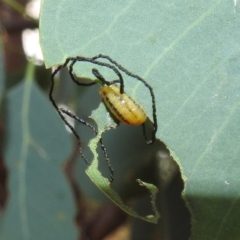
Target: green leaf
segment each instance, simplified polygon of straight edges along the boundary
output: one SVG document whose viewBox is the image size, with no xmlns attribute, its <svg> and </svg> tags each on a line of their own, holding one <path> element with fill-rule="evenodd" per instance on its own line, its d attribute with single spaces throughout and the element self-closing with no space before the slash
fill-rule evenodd
<svg viewBox="0 0 240 240">
<path fill-rule="evenodd" d="M 146 1 L 79 1 L 73 0 L 57 2 L 44 0 L 42 5 L 41 26 L 41 41 L 47 67 L 63 63 L 66 57 L 79 55 L 91 57 L 101 53 L 110 56 L 129 70 L 145 78 L 155 91 L 158 120 L 158 127 L 157 137 L 165 142 L 180 167 L 185 183 L 184 196 L 192 213 L 193 222 L 192 239 L 236 239 L 240 236 L 239 213 L 239 174 L 240 164 L 239 135 L 240 103 L 239 99 L 240 85 L 239 67 L 240 63 L 240 34 L 239 30 L 240 18 L 240 4 L 236 1 L 219 0 L 215 1 Z M 141 84 L 126 77 L 125 82 L 127 92 L 144 106 L 151 119 L 151 99 L 147 90 Z M 78 75 L 92 78 L 91 71 L 92 65 L 80 69 Z M 112 77 L 108 72 L 103 70 L 102 75 Z"/>
<path fill-rule="evenodd" d="M 75 206 L 71 191 L 63 172 L 62 165 L 70 153 L 70 140 L 64 126 L 58 119 L 57 115 L 53 110 L 46 98 L 39 90 L 33 81 L 33 74 L 34 66 L 29 64 L 26 77 L 22 83 L 13 88 L 8 94 L 8 130 L 9 128 L 6 156 L 6 162 L 9 174 L 8 180 L 9 200 L 4 213 L 1 217 L 0 228 L 0 239 L 77 239 L 77 232 L 74 225 Z M 54 144 L 58 141 L 58 145 Z"/>
</svg>

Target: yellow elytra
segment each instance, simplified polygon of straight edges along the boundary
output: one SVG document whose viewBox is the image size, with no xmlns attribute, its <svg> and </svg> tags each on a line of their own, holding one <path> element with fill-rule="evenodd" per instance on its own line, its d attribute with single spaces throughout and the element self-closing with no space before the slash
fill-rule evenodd
<svg viewBox="0 0 240 240">
<path fill-rule="evenodd" d="M 113 84 L 111 85 L 105 85 L 101 87 L 99 92 L 102 99 L 110 111 L 114 116 L 116 119 L 123 123 L 131 125 L 140 125 L 146 121 L 147 117 L 146 113 L 142 106 L 131 98 L 131 97 L 124 93 L 122 94 L 120 93 L 120 89 L 117 85 Z"/>
</svg>

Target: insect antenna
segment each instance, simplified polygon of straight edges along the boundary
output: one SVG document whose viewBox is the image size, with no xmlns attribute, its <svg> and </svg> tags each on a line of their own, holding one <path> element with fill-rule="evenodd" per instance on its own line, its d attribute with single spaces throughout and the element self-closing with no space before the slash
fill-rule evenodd
<svg viewBox="0 0 240 240">
<path fill-rule="evenodd" d="M 77 85 L 82 86 L 90 86 L 96 84 L 96 83 L 97 82 L 93 81 L 89 83 L 85 83 L 79 82 L 76 78 L 74 73 L 73 72 L 73 65 L 79 60 L 75 59 L 74 59 L 69 66 L 69 72 L 70 76 L 74 83 L 75 82 Z"/>
<path fill-rule="evenodd" d="M 64 122 L 70 129 L 75 136 L 77 140 L 78 144 L 78 149 L 81 156 L 88 165 L 90 165 L 90 163 L 86 158 L 82 151 L 80 138 L 77 133 L 73 127 L 66 119 L 63 115 L 61 111 L 58 107 L 53 97 L 54 83 L 54 78 L 57 73 L 71 61 L 70 57 L 69 59 L 67 59 L 63 65 L 61 65 L 54 71 L 53 72 L 51 76 L 51 84 L 49 94 L 49 98 L 52 103 L 54 107 L 57 111 L 59 115 Z"/>
<path fill-rule="evenodd" d="M 69 66 L 69 73 L 72 79 L 77 85 L 84 86 L 88 86 L 96 84 L 96 82 L 88 83 L 84 83 L 78 82 L 74 76 L 73 69 L 74 64 L 77 62 L 88 62 L 101 66 L 106 67 L 112 69 L 119 78 L 120 79 L 116 81 L 119 82 L 120 82 L 120 92 L 123 93 L 124 91 L 124 83 L 123 78 L 121 74 L 116 67 L 110 64 L 98 61 L 93 58 L 88 58 L 80 56 L 78 56 L 74 58 L 67 58 L 72 61 L 70 65 Z M 109 81 L 109 84 L 112 84 L 112 82 L 110 83 Z M 114 82 L 115 84 L 115 81 Z"/>
<path fill-rule="evenodd" d="M 92 129 L 96 136 L 98 133 L 98 131 L 90 124 L 84 120 L 80 118 L 74 114 L 72 113 L 68 110 L 62 109 L 64 108 L 59 108 L 61 112 L 62 112 L 72 118 L 83 124 L 91 129 Z M 103 151 L 107 164 L 111 174 L 110 179 L 109 178 L 110 183 L 112 183 L 114 178 L 114 170 L 111 165 L 110 160 L 108 155 L 107 150 L 103 143 L 102 138 L 102 136 L 99 140 L 99 142 Z"/>
</svg>

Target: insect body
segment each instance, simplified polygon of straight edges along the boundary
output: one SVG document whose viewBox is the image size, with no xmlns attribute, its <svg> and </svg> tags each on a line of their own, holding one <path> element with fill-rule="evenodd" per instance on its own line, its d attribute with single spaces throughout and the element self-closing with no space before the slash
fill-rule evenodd
<svg viewBox="0 0 240 240">
<path fill-rule="evenodd" d="M 125 124 L 134 125 L 140 125 L 144 123 L 147 119 L 147 116 L 145 110 L 135 101 L 129 96 L 125 93 L 121 94 L 120 89 L 117 85 L 113 84 L 113 85 L 106 86 L 108 85 L 102 87 L 99 92 L 102 99 L 116 119 Z"/>
</svg>

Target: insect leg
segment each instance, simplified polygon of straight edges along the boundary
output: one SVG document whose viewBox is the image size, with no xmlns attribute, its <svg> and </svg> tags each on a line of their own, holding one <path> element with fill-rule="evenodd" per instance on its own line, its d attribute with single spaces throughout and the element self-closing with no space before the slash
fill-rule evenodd
<svg viewBox="0 0 240 240">
<path fill-rule="evenodd" d="M 75 114 L 71 113 L 71 112 L 70 110 L 66 110 L 62 108 L 59 108 L 60 111 L 72 118 L 85 125 L 91 129 L 92 129 L 96 136 L 98 132 L 97 131 L 93 126 L 84 120 L 76 116 Z"/>
<path fill-rule="evenodd" d="M 108 155 L 107 151 L 103 143 L 102 138 L 102 136 L 99 140 L 99 142 L 103 151 L 103 152 L 105 156 L 106 161 L 111 174 L 109 181 L 111 183 L 113 182 L 114 178 L 114 170 L 111 165 L 110 159 Z"/>
<path fill-rule="evenodd" d="M 72 118 L 85 125 L 94 131 L 95 135 L 99 134 L 98 133 L 98 131 L 90 124 L 84 120 L 78 117 L 74 114 L 69 111 L 62 108 L 60 108 L 60 111 Z M 108 155 L 107 151 L 104 145 L 101 137 L 99 140 L 99 142 L 103 151 L 107 164 L 111 174 L 110 179 L 109 178 L 110 183 L 112 183 L 114 179 L 114 170 L 111 165 L 109 156 Z"/>
<path fill-rule="evenodd" d="M 148 140 L 147 136 L 146 131 L 145 123 L 142 124 L 143 133 L 146 143 L 149 145 L 153 143 L 153 140 Z"/>
</svg>

